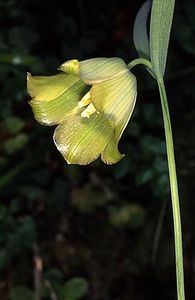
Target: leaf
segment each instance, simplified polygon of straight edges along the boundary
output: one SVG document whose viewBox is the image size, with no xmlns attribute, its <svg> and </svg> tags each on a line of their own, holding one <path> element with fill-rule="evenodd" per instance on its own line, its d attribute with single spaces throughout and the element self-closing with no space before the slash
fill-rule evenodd
<svg viewBox="0 0 195 300">
<path fill-rule="evenodd" d="M 169 43 L 171 27 L 172 23 L 174 8 L 175 0 L 153 0 L 151 16 L 150 25 L 150 53 L 154 71 L 157 77 L 161 77 L 164 75 L 166 63 L 168 47 Z"/>
<path fill-rule="evenodd" d="M 154 176 L 155 176 L 154 171 L 151 167 L 151 169 L 147 168 L 148 169 L 142 168 L 144 169 L 140 169 L 136 174 L 136 185 L 139 186 L 143 185 L 153 180 Z"/>
<path fill-rule="evenodd" d="M 81 298 L 87 293 L 88 289 L 88 284 L 87 280 L 81 277 L 75 277 L 75 278 L 68 280 L 63 287 L 61 291 L 61 300 L 76 300 Z"/>
<path fill-rule="evenodd" d="M 17 286 L 11 289 L 10 295 L 10 299 L 13 300 L 33 300 L 33 295 L 32 291 L 24 286 L 20 285 L 22 286 Z"/>
<path fill-rule="evenodd" d="M 109 220 L 111 224 L 115 227 L 127 226 L 127 225 L 133 228 L 138 228 L 142 226 L 144 222 L 145 218 L 145 211 L 142 206 L 141 206 L 137 204 L 130 204 L 119 207 L 111 207 L 109 210 Z"/>
<path fill-rule="evenodd" d="M 144 2 L 137 14 L 134 24 L 133 35 L 133 39 L 135 47 L 140 57 L 142 57 L 148 59 L 150 58 L 150 53 L 148 36 L 147 31 L 147 22 L 151 6 L 151 0 L 147 0 L 149 1 Z"/>
<path fill-rule="evenodd" d="M 31 249 L 34 242 L 36 238 L 37 234 L 36 229 L 36 225 L 32 217 L 28 216 L 24 216 L 26 217 L 23 217 L 21 222 L 17 229 L 16 234 L 20 240 L 20 243 L 23 248 L 23 249 L 27 248 Z"/>
<path fill-rule="evenodd" d="M 10 170 L 5 173 L 4 175 L 0 176 L 0 190 L 2 189 L 13 180 L 14 177 L 18 174 L 25 168 L 26 164 L 27 163 L 21 163 L 17 165 Z"/>
<path fill-rule="evenodd" d="M 21 131 L 21 130 L 24 126 L 25 124 L 23 120 L 17 117 L 13 116 L 9 117 L 5 119 L 5 124 L 7 128 L 11 134 L 15 134 Z"/>
<path fill-rule="evenodd" d="M 23 133 L 19 133 L 17 136 L 7 139 L 5 143 L 4 144 L 4 148 L 7 154 L 14 154 L 15 152 L 20 150 L 25 147 L 28 142 L 28 137 L 27 135 Z"/>
</svg>

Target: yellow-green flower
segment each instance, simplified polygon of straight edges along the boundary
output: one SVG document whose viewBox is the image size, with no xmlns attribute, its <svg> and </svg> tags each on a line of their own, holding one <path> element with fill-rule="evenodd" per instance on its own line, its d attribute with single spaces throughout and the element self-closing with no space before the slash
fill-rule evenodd
<svg viewBox="0 0 195 300">
<path fill-rule="evenodd" d="M 119 58 L 95 58 L 82 61 L 74 60 L 67 61 L 59 67 L 60 73 L 53 76 L 32 76 L 28 73 L 27 80 L 27 85 L 28 91 L 32 98 L 30 102 L 35 117 L 38 122 L 45 125 L 58 125 L 54 133 L 54 143 L 65 159 L 70 164 L 79 164 L 84 165 L 96 160 L 101 154 L 101 159 L 108 164 L 113 164 L 119 161 L 123 156 L 118 149 L 118 143 L 123 132 L 131 116 L 135 103 L 137 91 L 136 84 L 136 78 L 128 69 L 123 60 Z"/>
</svg>

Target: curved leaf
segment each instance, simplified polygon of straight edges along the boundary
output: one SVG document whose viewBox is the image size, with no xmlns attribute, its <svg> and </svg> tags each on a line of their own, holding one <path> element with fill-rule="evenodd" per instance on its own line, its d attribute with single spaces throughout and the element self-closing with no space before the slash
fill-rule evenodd
<svg viewBox="0 0 195 300">
<path fill-rule="evenodd" d="M 147 22 L 151 6 L 151 0 L 147 0 L 149 1 L 144 2 L 137 14 L 134 25 L 133 34 L 133 38 L 134 44 L 139 56 L 148 59 L 150 59 L 150 52 L 148 35 L 147 30 Z"/>
</svg>

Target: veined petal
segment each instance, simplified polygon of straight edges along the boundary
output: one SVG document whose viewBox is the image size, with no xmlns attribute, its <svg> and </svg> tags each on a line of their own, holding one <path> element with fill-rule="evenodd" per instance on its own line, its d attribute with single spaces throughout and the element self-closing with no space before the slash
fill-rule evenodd
<svg viewBox="0 0 195 300">
<path fill-rule="evenodd" d="M 71 59 L 73 60 L 69 60 L 65 62 L 61 65 L 58 68 L 58 70 L 62 71 L 66 73 L 71 74 L 78 76 L 79 75 L 80 65 L 78 60 L 76 59 Z"/>
<path fill-rule="evenodd" d="M 106 147 L 104 151 L 102 152 L 101 157 L 102 161 L 107 164 L 114 164 L 121 160 L 124 156 L 124 154 L 121 154 L 118 149 L 118 142 L 117 142 L 115 137 L 113 137 L 113 138 L 109 140 L 109 142 Z"/>
<path fill-rule="evenodd" d="M 60 73 L 56 75 L 52 76 L 33 76 L 29 73 L 28 72 L 27 79 L 27 86 L 28 92 L 33 99 L 34 97 L 34 100 L 49 101 L 60 96 L 62 94 L 69 88 L 74 84 L 79 81 L 79 78 L 75 76 L 70 74 Z"/>
<path fill-rule="evenodd" d="M 54 125 L 59 124 L 59 122 L 63 119 L 76 107 L 77 107 L 80 100 L 88 91 L 90 87 L 86 85 L 79 79 L 74 83 L 59 96 L 49 101 L 34 100 L 34 99 L 29 102 L 31 106 L 36 120 L 40 123 L 46 125 Z"/>
<path fill-rule="evenodd" d="M 100 114 L 96 112 L 88 118 L 83 118 L 79 115 L 73 114 L 64 119 L 62 123 L 59 124 L 54 133 L 54 141 L 57 148 L 61 153 L 65 159 L 69 164 L 77 164 L 84 165 L 88 164 L 98 158 L 98 157 L 104 150 L 109 141 L 109 139 L 113 137 L 113 129 L 105 117 Z"/>
<path fill-rule="evenodd" d="M 85 83 L 90 84 L 99 83 L 106 80 L 113 78 L 119 75 L 120 74 L 128 72 L 127 66 L 126 65 L 122 59 L 115 57 L 113 58 L 94 58 L 86 60 L 80 62 L 80 72 L 79 76 Z"/>
<path fill-rule="evenodd" d="M 101 83 L 93 85 L 90 91 L 92 102 L 96 109 L 108 119 L 115 128 L 115 133 L 116 141 L 118 142 L 130 118 L 134 108 L 136 99 L 137 91 L 136 77 L 130 72 L 126 72 L 117 77 Z"/>
</svg>

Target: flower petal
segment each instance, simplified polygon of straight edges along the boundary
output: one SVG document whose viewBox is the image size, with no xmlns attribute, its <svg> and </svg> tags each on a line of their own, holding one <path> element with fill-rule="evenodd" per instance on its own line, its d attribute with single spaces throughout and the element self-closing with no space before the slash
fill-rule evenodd
<svg viewBox="0 0 195 300">
<path fill-rule="evenodd" d="M 85 83 L 90 84 L 99 83 L 106 80 L 113 78 L 123 73 L 128 72 L 128 70 L 126 65 L 122 59 L 115 57 L 113 58 L 94 58 L 86 60 L 80 62 L 80 77 Z"/>
<path fill-rule="evenodd" d="M 34 97 L 34 100 L 49 101 L 60 96 L 60 95 L 64 93 L 64 91 L 71 87 L 74 83 L 78 82 L 79 78 L 73 75 L 62 73 L 52 76 L 32 76 L 29 72 L 27 75 L 27 86 L 28 92 L 33 99 Z"/>
<path fill-rule="evenodd" d="M 108 119 L 115 128 L 115 133 L 116 141 L 118 142 L 130 118 L 134 108 L 137 93 L 136 78 L 132 73 L 128 72 L 124 73 L 117 77 L 101 83 L 93 85 L 90 91 L 92 102 L 96 109 Z"/>
<path fill-rule="evenodd" d="M 63 63 L 63 64 L 58 67 L 58 70 L 62 71 L 66 73 L 71 74 L 78 76 L 79 76 L 80 66 L 79 61 L 76 59 L 71 59 L 73 60 L 69 60 Z"/>
<path fill-rule="evenodd" d="M 113 137 L 113 130 L 111 126 L 104 116 L 96 112 L 88 118 L 83 118 L 79 115 L 73 114 L 68 116 L 56 129 L 54 133 L 54 141 L 57 148 L 61 153 L 65 159 L 69 164 L 77 164 L 84 165 L 88 164 L 98 158 L 98 157 L 104 150 L 109 141 L 109 139 Z"/>
<path fill-rule="evenodd" d="M 102 161 L 107 164 L 114 164 L 121 160 L 124 156 L 124 154 L 121 154 L 118 150 L 118 143 L 115 138 L 110 139 L 110 140 L 105 149 L 102 153 L 101 156 Z"/>
<path fill-rule="evenodd" d="M 77 110 L 77 108 L 79 101 L 88 91 L 89 87 L 85 85 L 82 81 L 78 81 L 78 82 L 64 92 L 63 94 L 56 98 L 50 101 L 46 101 L 32 100 L 28 103 L 31 105 L 35 118 L 39 123 L 50 126 L 53 125 L 59 124 L 61 120 L 63 120 L 73 109 Z"/>
</svg>

